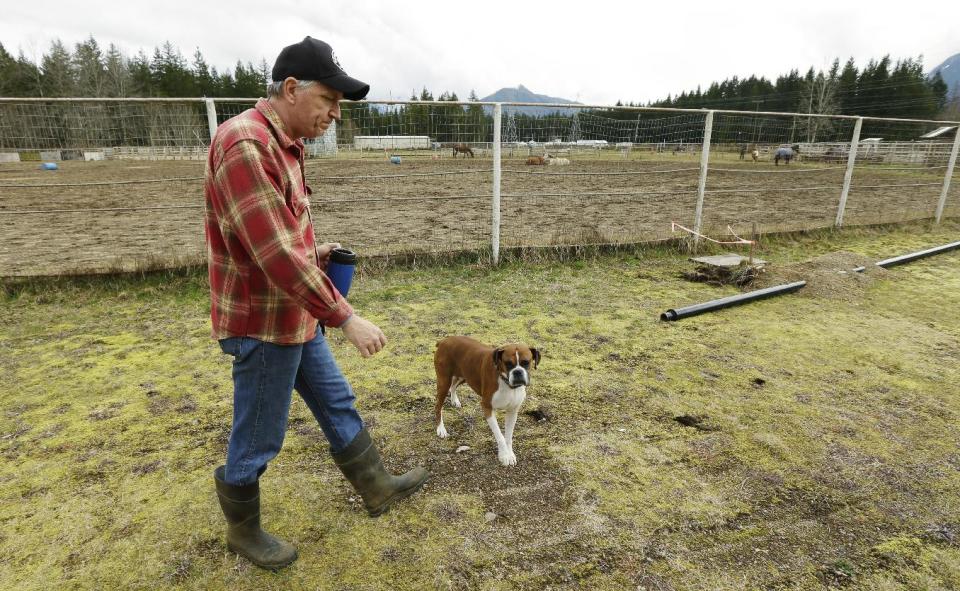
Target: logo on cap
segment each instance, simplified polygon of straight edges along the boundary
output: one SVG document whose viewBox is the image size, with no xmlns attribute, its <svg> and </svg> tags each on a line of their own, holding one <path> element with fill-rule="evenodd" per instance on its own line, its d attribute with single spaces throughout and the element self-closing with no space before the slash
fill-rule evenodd
<svg viewBox="0 0 960 591">
<path fill-rule="evenodd" d="M 343 68 L 338 59 L 335 53 L 331 48 L 331 58 L 336 67 L 342 71 L 343 71 Z"/>
</svg>

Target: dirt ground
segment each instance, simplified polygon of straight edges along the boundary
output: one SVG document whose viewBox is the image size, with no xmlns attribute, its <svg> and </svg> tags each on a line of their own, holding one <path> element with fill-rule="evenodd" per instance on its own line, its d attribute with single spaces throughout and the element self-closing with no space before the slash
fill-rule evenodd
<svg viewBox="0 0 960 591">
<path fill-rule="evenodd" d="M 37 163 L 0 164 L 0 276 L 39 275 L 163 266 L 202 259 L 204 253 L 202 179 L 203 161 L 117 161 L 95 162 L 62 161 L 57 171 L 40 170 Z M 398 167 L 383 158 L 311 160 L 307 165 L 307 180 L 314 191 L 313 212 L 319 238 L 340 242 L 366 255 L 481 249 L 490 243 L 491 223 L 492 162 L 489 158 L 434 160 L 409 154 Z M 569 167 L 526 167 L 523 154 L 506 154 L 503 161 L 500 238 L 502 247 L 651 241 L 671 236 L 671 221 L 693 226 L 698 178 L 697 156 L 635 157 L 572 155 Z M 775 169 L 770 163 L 744 163 L 721 156 L 711 163 L 703 214 L 704 227 L 723 234 L 729 224 L 739 233 L 782 231 L 827 227 L 834 223 L 844 171 L 840 166 L 801 163 Z M 869 224 L 932 217 L 939 195 L 943 169 L 890 170 L 869 166 L 856 169 L 844 223 Z M 952 189 L 947 213 L 960 212 L 957 187 Z"/>
<path fill-rule="evenodd" d="M 853 301 L 863 297 L 864 291 L 876 281 L 885 277 L 890 271 L 876 265 L 869 257 L 846 251 L 840 251 L 823 255 L 807 261 L 785 265 L 775 265 L 761 273 L 760 277 L 751 285 L 751 289 L 758 289 L 803 280 L 807 282 L 806 286 L 798 292 L 799 296 L 835 300 Z M 861 273 L 853 270 L 859 267 L 865 268 Z"/>
</svg>

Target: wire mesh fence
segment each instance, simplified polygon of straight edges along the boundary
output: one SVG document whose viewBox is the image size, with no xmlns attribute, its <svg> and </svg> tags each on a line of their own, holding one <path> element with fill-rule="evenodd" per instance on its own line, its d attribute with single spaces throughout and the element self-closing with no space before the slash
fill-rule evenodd
<svg viewBox="0 0 960 591">
<path fill-rule="evenodd" d="M 473 251 L 495 259 L 499 248 L 639 243 L 671 237 L 673 221 L 706 234 L 787 231 L 960 215 L 960 188 L 946 176 L 953 171 L 958 145 L 956 123 L 774 113 L 437 101 L 344 102 L 341 121 L 320 138 L 307 141 L 306 183 L 313 189 L 312 206 L 318 238 L 343 243 L 368 256 Z M 0 275 L 36 275 L 138 268 L 203 261 L 204 252 L 202 188 L 207 147 L 217 125 L 253 106 L 256 99 L 56 99 L 50 100 L 0 99 Z"/>
</svg>

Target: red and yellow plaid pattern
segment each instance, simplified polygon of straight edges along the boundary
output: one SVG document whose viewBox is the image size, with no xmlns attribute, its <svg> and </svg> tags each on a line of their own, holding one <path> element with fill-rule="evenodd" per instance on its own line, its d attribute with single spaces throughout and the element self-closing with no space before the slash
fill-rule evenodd
<svg viewBox="0 0 960 591">
<path fill-rule="evenodd" d="M 247 336 L 278 344 L 294 344 L 308 341 L 315 336 L 317 320 L 328 326 L 339 326 L 354 312 L 319 266 L 309 200 L 311 189 L 306 185 L 303 169 L 303 143 L 288 136 L 279 117 L 268 101 L 261 99 L 256 106 L 221 124 L 211 144 L 205 172 L 205 226 L 211 299 L 212 335 L 217 339 L 239 336 Z"/>
</svg>

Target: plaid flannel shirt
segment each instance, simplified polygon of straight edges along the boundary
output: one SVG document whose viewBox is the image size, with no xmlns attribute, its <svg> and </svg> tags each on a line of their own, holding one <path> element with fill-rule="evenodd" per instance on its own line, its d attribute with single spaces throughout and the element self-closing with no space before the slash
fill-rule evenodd
<svg viewBox="0 0 960 591">
<path fill-rule="evenodd" d="M 354 312 L 320 267 L 308 197 L 312 191 L 306 184 L 303 169 L 303 143 L 288 136 L 278 115 L 267 100 L 261 99 L 255 107 L 221 124 L 212 142 L 207 159 L 205 186 L 205 225 L 211 298 L 212 335 L 217 339 L 239 336 L 247 336 L 278 344 L 304 343 L 315 337 L 318 320 L 325 325 L 338 327 Z"/>
</svg>

